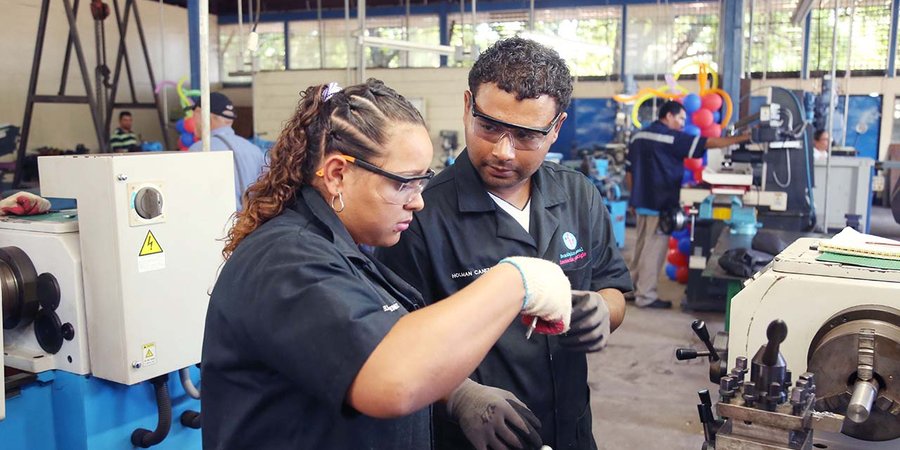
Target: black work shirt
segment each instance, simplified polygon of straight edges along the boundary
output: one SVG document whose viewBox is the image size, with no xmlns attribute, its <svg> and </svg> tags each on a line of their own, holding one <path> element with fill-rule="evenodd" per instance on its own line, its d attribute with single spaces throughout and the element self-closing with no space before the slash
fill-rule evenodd
<svg viewBox="0 0 900 450">
<path fill-rule="evenodd" d="M 706 138 L 671 129 L 660 121 L 655 122 L 635 133 L 631 140 L 627 157 L 629 170 L 632 174 L 632 187 L 630 195 L 630 205 L 636 208 L 642 208 L 658 211 L 670 210 L 678 207 L 681 183 L 684 172 L 684 158 L 701 158 L 706 152 Z"/>
<path fill-rule="evenodd" d="M 398 320 L 423 302 L 418 293 L 388 270 L 359 251 L 346 229 L 320 195 L 309 186 L 300 189 L 295 203 L 248 235 L 226 262 L 213 291 L 208 310 L 202 356 L 203 445 L 205 449 L 399 449 L 418 450 L 431 448 L 430 407 L 403 418 L 385 420 L 364 416 L 345 403 L 347 391 L 369 355 Z"/>
<path fill-rule="evenodd" d="M 632 289 L 630 276 L 615 244 L 609 217 L 598 190 L 580 173 L 546 161 L 532 177 L 530 234 L 490 198 L 465 150 L 453 166 L 438 174 L 424 192 L 425 208 L 415 214 L 411 225 L 394 247 L 377 250 L 376 256 L 422 293 L 427 304 L 441 300 L 466 286 L 504 257 L 521 255 L 541 258 L 558 263 L 569 279 L 573 289 L 596 290 L 612 287 L 626 292 Z M 558 450 L 596 448 L 591 433 L 590 396 L 585 355 L 561 350 L 556 336 L 535 335 L 525 340 L 526 327 L 516 318 L 471 376 L 474 381 L 510 391 L 526 404 L 542 422 L 541 434 L 544 443 Z M 471 448 L 458 426 L 446 417 L 443 408 L 435 408 L 435 436 L 437 448 L 456 449 Z"/>
</svg>

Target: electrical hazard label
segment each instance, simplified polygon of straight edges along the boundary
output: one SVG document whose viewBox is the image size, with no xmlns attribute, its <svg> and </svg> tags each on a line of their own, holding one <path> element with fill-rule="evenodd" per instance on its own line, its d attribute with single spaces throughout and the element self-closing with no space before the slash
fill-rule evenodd
<svg viewBox="0 0 900 450">
<path fill-rule="evenodd" d="M 149 229 L 139 253 L 139 256 L 144 256 L 156 254 L 163 253 L 163 250 L 156 238 L 153 234 Z"/>
<path fill-rule="evenodd" d="M 156 348 L 155 343 L 150 343 L 148 344 L 144 344 L 142 350 L 142 358 L 143 366 L 147 366 L 154 365 L 157 361 L 157 352 Z"/>
<path fill-rule="evenodd" d="M 164 250 L 152 232 L 149 229 L 141 247 L 137 261 L 138 271 L 139 273 L 161 270 L 166 267 Z"/>
</svg>

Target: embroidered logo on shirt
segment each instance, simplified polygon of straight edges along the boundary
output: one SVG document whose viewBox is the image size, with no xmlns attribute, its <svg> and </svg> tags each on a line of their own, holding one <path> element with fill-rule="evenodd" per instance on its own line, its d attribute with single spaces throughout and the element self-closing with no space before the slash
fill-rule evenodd
<svg viewBox="0 0 900 450">
<path fill-rule="evenodd" d="M 396 303 L 394 303 L 390 305 L 383 305 L 383 311 L 386 312 L 391 312 L 396 311 L 400 309 L 400 307 L 399 303 L 394 302 Z"/>
<path fill-rule="evenodd" d="M 587 255 L 583 248 L 578 246 L 577 240 L 574 234 L 570 232 L 565 232 L 562 237 L 563 242 L 566 248 L 571 251 L 560 253 L 559 258 L 559 265 L 562 266 L 568 265 L 587 257 Z"/>
<path fill-rule="evenodd" d="M 570 250 L 575 250 L 577 244 L 577 240 L 575 236 L 570 232 L 565 232 L 562 237 L 564 243 L 566 247 Z"/>
</svg>

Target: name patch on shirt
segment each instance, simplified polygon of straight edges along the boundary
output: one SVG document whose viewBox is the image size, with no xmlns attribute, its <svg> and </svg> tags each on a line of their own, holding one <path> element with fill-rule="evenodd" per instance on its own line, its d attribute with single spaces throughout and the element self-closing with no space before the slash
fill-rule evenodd
<svg viewBox="0 0 900 450">
<path fill-rule="evenodd" d="M 394 302 L 396 303 L 394 303 L 390 305 L 383 305 L 383 311 L 386 312 L 392 312 L 396 311 L 400 309 L 399 303 Z"/>
<path fill-rule="evenodd" d="M 491 268 L 483 268 L 464 271 L 451 273 L 451 279 L 455 279 L 466 278 L 480 275 L 487 272 Z"/>
</svg>

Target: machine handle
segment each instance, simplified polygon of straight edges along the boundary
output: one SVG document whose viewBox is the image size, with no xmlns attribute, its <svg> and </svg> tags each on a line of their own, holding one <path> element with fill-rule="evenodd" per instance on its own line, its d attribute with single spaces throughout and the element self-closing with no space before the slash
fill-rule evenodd
<svg viewBox="0 0 900 450">
<path fill-rule="evenodd" d="M 677 360 L 681 361 L 694 359 L 698 357 L 705 356 L 709 356 L 709 352 L 698 351 L 692 348 L 678 348 L 675 355 Z"/>
<path fill-rule="evenodd" d="M 704 389 L 699 391 L 698 390 L 698 395 L 703 405 L 710 406 L 712 405 L 711 398 L 709 391 L 710 390 Z"/>
<path fill-rule="evenodd" d="M 763 364 L 767 366 L 775 366 L 778 362 L 778 357 L 781 343 L 784 341 L 787 335 L 787 327 L 784 321 L 779 319 L 770 323 L 767 329 L 767 336 L 768 340 L 762 359 Z"/>
<path fill-rule="evenodd" d="M 710 336 L 704 321 L 698 319 L 693 321 L 691 327 L 695 333 L 707 348 L 708 352 L 703 352 L 703 355 L 698 354 L 697 356 L 709 356 L 711 361 L 714 362 L 719 361 L 720 358 L 713 345 L 710 339 Z"/>
</svg>

